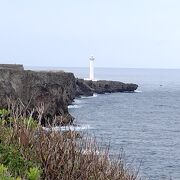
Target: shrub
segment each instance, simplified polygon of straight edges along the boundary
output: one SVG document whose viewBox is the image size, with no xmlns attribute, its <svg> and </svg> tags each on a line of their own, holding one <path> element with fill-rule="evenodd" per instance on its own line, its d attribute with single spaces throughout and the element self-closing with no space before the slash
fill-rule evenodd
<svg viewBox="0 0 180 180">
<path fill-rule="evenodd" d="M 126 168 L 126 166 L 122 158 L 114 160 L 110 159 L 109 154 L 109 148 L 102 150 L 95 142 L 95 141 L 87 136 L 77 139 L 77 133 L 71 131 L 67 133 L 59 132 L 55 132 L 51 127 L 48 132 L 34 120 L 31 115 L 28 117 L 17 113 L 13 113 L 17 115 L 10 118 L 13 120 L 11 124 L 0 123 L 0 163 L 4 165 L 0 165 L 0 180 L 16 180 L 11 175 L 15 177 L 19 176 L 24 180 L 37 180 L 41 179 L 48 180 L 74 180 L 78 179 L 87 180 L 107 180 L 111 179 L 124 180 L 138 180 L 137 173 Z"/>
<path fill-rule="evenodd" d="M 10 172 L 15 176 L 22 175 L 20 174 L 24 173 L 24 170 L 26 170 L 27 164 L 27 163 L 21 155 L 17 148 L 13 145 L 7 145 L 9 146 L 1 144 L 0 145 L 0 162 L 10 169 Z"/>
<path fill-rule="evenodd" d="M 56 132 L 47 133 L 44 131 L 40 131 L 39 138 L 34 145 L 34 149 L 36 152 L 38 158 L 41 163 L 41 167 L 43 171 L 42 177 L 47 180 L 54 179 L 59 179 L 63 180 L 70 179 L 74 180 L 78 179 L 89 180 L 89 179 L 96 180 L 96 179 L 101 180 L 109 179 L 126 180 L 137 180 L 137 174 L 132 172 L 126 168 L 123 159 L 118 159 L 114 161 L 110 161 L 109 153 L 108 148 L 103 151 L 96 144 L 93 139 L 87 137 L 77 140 L 75 135 L 72 131 L 71 136 L 68 135 L 68 139 L 60 133 Z"/>
<path fill-rule="evenodd" d="M 31 129 L 37 128 L 38 124 L 37 121 L 30 117 L 31 118 L 23 118 L 23 120 L 22 120 L 24 125 L 28 128 L 32 128 Z"/>
<path fill-rule="evenodd" d="M 2 164 L 0 164 L 0 179 L 3 180 L 21 180 L 21 178 L 17 177 L 19 178 L 15 178 L 11 176 L 8 172 L 8 169 Z"/>
<path fill-rule="evenodd" d="M 10 114 L 10 112 L 8 110 L 4 109 L 0 109 L 0 117 L 2 118 Z"/>
<path fill-rule="evenodd" d="M 30 180 L 39 180 L 41 175 L 41 170 L 40 172 L 39 168 L 30 168 L 29 172 L 27 174 L 27 179 Z"/>
</svg>

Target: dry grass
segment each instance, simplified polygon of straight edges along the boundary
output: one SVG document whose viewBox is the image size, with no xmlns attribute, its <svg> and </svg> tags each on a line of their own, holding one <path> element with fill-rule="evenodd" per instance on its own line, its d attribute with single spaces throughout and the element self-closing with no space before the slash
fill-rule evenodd
<svg viewBox="0 0 180 180">
<path fill-rule="evenodd" d="M 30 162 L 34 165 L 41 168 L 42 172 L 41 179 L 48 180 L 135 180 L 139 179 L 136 173 L 128 168 L 127 169 L 122 157 L 114 160 L 110 159 L 108 146 L 104 151 L 97 145 L 95 141 L 88 136 L 84 136 L 78 140 L 75 132 L 64 133 L 60 132 L 50 131 L 45 131 L 40 124 L 35 125 L 32 123 L 31 112 L 28 117 L 23 114 L 21 109 L 17 108 L 17 106 L 13 106 L 13 109 L 10 109 L 11 122 L 7 124 L 5 120 L 0 126 L 0 137 L 1 143 L 5 144 L 14 145 L 18 150 L 25 161 Z M 24 179 L 26 179 L 25 175 L 21 174 L 17 174 Z M 8 170 L 11 172 L 11 169 Z"/>
</svg>

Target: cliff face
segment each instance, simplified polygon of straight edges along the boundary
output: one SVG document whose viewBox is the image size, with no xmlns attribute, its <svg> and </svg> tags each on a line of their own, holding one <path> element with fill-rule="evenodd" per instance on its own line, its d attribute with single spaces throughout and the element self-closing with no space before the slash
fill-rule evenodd
<svg viewBox="0 0 180 180">
<path fill-rule="evenodd" d="M 93 89 L 87 84 L 85 80 L 81 79 L 76 79 L 76 95 L 77 97 L 82 96 L 93 96 L 94 90 L 95 89 Z"/>
<path fill-rule="evenodd" d="M 19 64 L 0 64 L 0 69 L 7 69 L 20 70 L 24 70 L 24 69 L 23 65 Z"/>
<path fill-rule="evenodd" d="M 72 102 L 75 97 L 76 87 L 76 83 L 74 75 L 72 73 L 56 72 L 43 72 L 27 71 L 23 71 L 8 69 L 0 69 L 0 108 L 7 107 L 7 98 L 14 100 L 18 98 L 21 100 L 25 108 L 30 111 L 35 110 L 34 116 L 37 112 L 37 108 L 44 106 L 44 112 L 42 120 L 42 124 L 48 121 L 47 120 L 51 121 L 54 116 L 57 116 L 57 123 L 62 125 L 73 122 L 73 118 L 71 116 L 68 112 L 68 105 L 72 103 Z"/>
<path fill-rule="evenodd" d="M 134 84 L 126 84 L 121 82 L 115 81 L 107 81 L 103 80 L 97 81 L 91 81 L 79 79 L 76 80 L 77 90 L 76 95 L 79 96 L 81 95 L 86 96 L 90 96 L 94 94 L 92 93 L 102 94 L 106 93 L 123 92 L 134 92 L 138 87 L 138 85 Z"/>
<path fill-rule="evenodd" d="M 54 117 L 56 117 L 56 125 L 65 125 L 73 123 L 73 117 L 69 114 L 68 110 L 68 106 L 72 103 L 75 97 L 80 96 L 91 96 L 95 93 L 104 94 L 102 93 L 123 92 L 132 92 L 137 89 L 138 85 L 134 84 L 126 84 L 121 82 L 113 81 L 88 81 L 81 79 L 76 79 L 72 73 L 58 72 L 43 72 L 31 71 L 23 70 L 23 66 L 19 65 L 15 66 L 16 65 L 0 65 L 0 108 L 8 108 L 8 103 L 7 99 L 10 99 L 12 101 L 19 99 L 20 103 L 23 104 L 24 112 L 29 113 L 33 111 L 35 112 L 33 114 L 36 119 L 41 108 L 43 108 L 43 114 L 41 120 L 42 124 L 51 123 Z"/>
<path fill-rule="evenodd" d="M 115 81 L 111 81 L 99 80 L 101 81 L 97 81 L 91 82 L 93 81 L 89 81 L 85 82 L 93 89 L 94 89 L 94 92 L 100 94 L 108 93 L 121 92 L 134 92 L 138 87 L 138 85 L 134 84 L 126 84 L 121 82 Z"/>
</svg>

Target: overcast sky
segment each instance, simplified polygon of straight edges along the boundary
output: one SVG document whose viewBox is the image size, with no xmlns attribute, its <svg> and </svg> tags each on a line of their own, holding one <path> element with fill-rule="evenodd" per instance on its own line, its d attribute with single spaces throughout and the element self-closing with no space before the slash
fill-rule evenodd
<svg viewBox="0 0 180 180">
<path fill-rule="evenodd" d="M 180 0 L 28 0 L 0 0 L 0 63 L 22 63 L 27 66 L 53 66 L 62 67 L 66 66 L 77 67 L 83 67 L 88 66 L 88 58 L 92 53 L 96 58 L 96 66 L 102 67 L 155 68 L 180 68 Z"/>
</svg>

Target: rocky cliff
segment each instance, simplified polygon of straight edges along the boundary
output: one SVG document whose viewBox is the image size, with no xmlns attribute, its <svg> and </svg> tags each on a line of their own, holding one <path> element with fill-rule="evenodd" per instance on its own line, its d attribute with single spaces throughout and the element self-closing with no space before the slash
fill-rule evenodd
<svg viewBox="0 0 180 180">
<path fill-rule="evenodd" d="M 22 105 L 26 113 L 34 112 L 33 115 L 36 119 L 39 111 L 43 110 L 43 112 L 41 120 L 42 124 L 51 123 L 54 117 L 56 117 L 56 125 L 62 125 L 71 124 L 73 121 L 73 117 L 69 114 L 68 110 L 68 106 L 72 103 L 75 97 L 83 95 L 84 96 L 92 96 L 94 92 L 100 94 L 104 93 L 121 92 L 132 92 L 137 89 L 138 86 L 135 84 L 127 84 L 119 82 L 113 81 L 86 81 L 82 79 L 76 79 L 72 73 L 60 72 L 39 72 L 35 71 L 23 70 L 23 66 L 10 66 L 6 67 L 0 65 L 0 108 L 8 108 L 8 103 L 7 99 L 10 99 L 12 102 L 18 99 Z"/>
<path fill-rule="evenodd" d="M 121 82 L 115 81 L 107 81 L 103 80 L 95 81 L 91 81 L 80 79 L 76 79 L 77 90 L 76 93 L 77 96 L 90 96 L 94 94 L 92 93 L 102 94 L 107 93 L 124 92 L 134 92 L 138 87 L 138 85 L 134 84 L 126 84 Z"/>
<path fill-rule="evenodd" d="M 72 102 L 75 97 L 76 87 L 76 83 L 74 75 L 72 73 L 56 72 L 42 72 L 28 71 L 24 71 L 9 69 L 0 69 L 0 108 L 7 108 L 7 98 L 11 99 L 11 101 L 18 99 L 21 101 L 25 109 L 30 112 L 34 109 L 34 115 L 36 115 L 39 107 L 43 107 L 44 111 L 42 119 L 42 124 L 48 121 L 52 121 L 52 117 L 56 116 L 57 124 L 63 125 L 69 123 L 71 123 L 73 119 L 68 112 L 68 105 L 72 103 Z"/>
<path fill-rule="evenodd" d="M 24 69 L 23 65 L 19 64 L 0 64 L 0 69 L 7 69 L 20 70 L 24 70 Z"/>
</svg>

